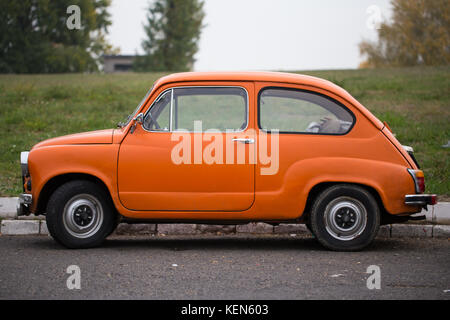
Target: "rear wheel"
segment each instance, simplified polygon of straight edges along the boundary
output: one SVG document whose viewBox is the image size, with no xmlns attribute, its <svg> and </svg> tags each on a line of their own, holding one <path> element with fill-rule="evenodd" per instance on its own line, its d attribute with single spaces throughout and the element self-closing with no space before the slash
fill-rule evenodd
<svg viewBox="0 0 450 320">
<path fill-rule="evenodd" d="M 380 223 L 380 211 L 377 203 L 373 196 L 365 189 L 359 186 L 342 184 L 331 187 L 322 192 L 316 199 L 312 207 L 310 220 L 312 232 L 323 246 L 329 249 L 339 251 L 354 251 L 363 249 L 371 243 L 375 237 L 378 231 Z"/>
<path fill-rule="evenodd" d="M 68 248 L 88 248 L 100 245 L 107 236 L 111 233 L 115 226 L 116 218 L 114 208 L 109 196 L 105 190 L 93 182 L 78 180 L 76 181 L 71 181 L 61 186 L 53 193 L 48 202 L 46 219 L 47 223 L 47 227 L 51 236 L 57 241 Z"/>
</svg>

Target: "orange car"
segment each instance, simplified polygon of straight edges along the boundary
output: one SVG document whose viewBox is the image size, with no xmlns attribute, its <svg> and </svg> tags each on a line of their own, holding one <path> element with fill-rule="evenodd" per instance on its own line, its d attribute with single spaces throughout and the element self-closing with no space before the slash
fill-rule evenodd
<svg viewBox="0 0 450 320">
<path fill-rule="evenodd" d="M 222 73 L 180 73 L 160 78 L 129 118 L 115 129 L 76 134 L 47 140 L 35 145 L 32 150 L 21 154 L 24 192 L 19 198 L 18 215 L 45 214 L 49 232 L 54 239 L 69 248 L 83 248 L 97 246 L 113 231 L 119 222 L 201 223 L 236 224 L 260 221 L 272 224 L 285 223 L 305 223 L 321 244 L 332 250 L 359 250 L 367 246 L 375 237 L 381 224 L 404 221 L 425 207 L 436 203 L 436 195 L 424 195 L 424 176 L 413 155 L 412 148 L 401 145 L 388 128 L 346 91 L 330 82 L 313 77 L 293 74 L 261 72 Z"/>
</svg>

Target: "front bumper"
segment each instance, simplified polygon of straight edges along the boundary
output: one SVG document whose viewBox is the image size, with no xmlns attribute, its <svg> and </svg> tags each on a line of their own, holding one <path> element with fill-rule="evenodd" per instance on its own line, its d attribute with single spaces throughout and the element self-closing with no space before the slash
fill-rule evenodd
<svg viewBox="0 0 450 320">
<path fill-rule="evenodd" d="M 17 204 L 17 215 L 19 216 L 30 215 L 31 212 L 30 211 L 32 203 L 32 195 L 30 194 L 20 194 L 19 197 Z"/>
<path fill-rule="evenodd" d="M 408 205 L 421 206 L 425 207 L 428 205 L 433 205 L 437 204 L 437 195 L 433 194 L 415 194 L 411 195 L 406 195 L 405 198 L 405 204 Z"/>
</svg>

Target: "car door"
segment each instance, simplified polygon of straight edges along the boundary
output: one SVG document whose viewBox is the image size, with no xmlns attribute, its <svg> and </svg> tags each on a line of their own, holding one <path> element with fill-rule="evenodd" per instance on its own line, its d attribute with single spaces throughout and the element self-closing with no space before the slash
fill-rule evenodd
<svg viewBox="0 0 450 320">
<path fill-rule="evenodd" d="M 160 90 L 157 97 L 145 114 L 142 126 L 138 125 L 135 131 L 126 136 L 120 147 L 118 165 L 118 186 L 120 200 L 125 207 L 132 210 L 147 211 L 242 211 L 251 207 L 254 200 L 254 150 L 254 118 L 252 113 L 254 101 L 253 95 L 254 89 L 252 83 L 206 83 L 201 85 L 169 87 Z"/>
</svg>

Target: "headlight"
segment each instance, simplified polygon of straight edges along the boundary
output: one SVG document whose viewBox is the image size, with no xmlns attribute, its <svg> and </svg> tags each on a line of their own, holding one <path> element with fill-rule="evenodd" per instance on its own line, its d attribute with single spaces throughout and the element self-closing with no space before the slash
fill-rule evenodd
<svg viewBox="0 0 450 320">
<path fill-rule="evenodd" d="M 21 152 L 20 158 L 22 173 L 23 176 L 27 176 L 29 174 L 28 169 L 28 158 L 29 152 L 27 151 L 25 152 Z"/>
</svg>

